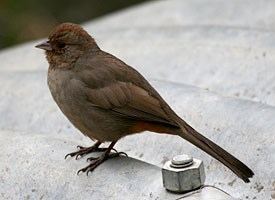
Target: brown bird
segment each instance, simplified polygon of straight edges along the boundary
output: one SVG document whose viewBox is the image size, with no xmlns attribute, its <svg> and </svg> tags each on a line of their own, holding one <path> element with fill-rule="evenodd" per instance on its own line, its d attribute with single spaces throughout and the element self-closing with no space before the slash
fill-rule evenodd
<svg viewBox="0 0 275 200">
<path fill-rule="evenodd" d="M 91 163 L 86 167 L 77 172 L 90 172 L 106 160 L 113 157 L 119 156 L 122 152 L 111 152 L 116 142 L 123 137 L 133 134 L 148 131 L 177 135 L 187 140 L 221 162 L 235 173 L 235 174 L 246 182 L 255 174 L 246 165 L 217 145 L 199 133 L 178 116 L 142 75 L 133 68 L 114 56 L 101 50 L 98 46 L 95 41 L 81 26 L 70 23 L 63 23 L 55 28 L 49 36 L 47 41 L 36 46 L 46 51 L 46 57 L 49 63 L 48 76 L 48 85 L 54 99 L 61 110 L 74 126 L 91 139 L 97 141 L 92 147 L 86 147 L 78 146 L 80 150 L 66 155 L 80 157 L 89 153 L 97 151 L 103 151 L 102 156 L 88 158 Z M 98 147 L 104 142 L 112 142 L 108 148 L 102 148 Z"/>
</svg>

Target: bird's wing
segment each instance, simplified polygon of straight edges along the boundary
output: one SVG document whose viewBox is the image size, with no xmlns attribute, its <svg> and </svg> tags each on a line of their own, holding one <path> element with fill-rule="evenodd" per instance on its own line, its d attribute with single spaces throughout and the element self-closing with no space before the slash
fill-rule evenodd
<svg viewBox="0 0 275 200">
<path fill-rule="evenodd" d="M 110 110 L 126 117 L 133 118 L 139 120 L 152 121 L 164 123 L 177 126 L 177 124 L 170 119 L 169 115 L 167 115 L 167 110 L 163 108 L 167 105 L 161 97 L 139 72 L 129 66 L 117 58 L 109 54 L 105 53 L 102 57 L 89 60 L 88 66 L 83 66 L 83 63 L 78 66 L 80 72 L 78 76 L 85 85 L 84 90 L 86 96 L 91 105 Z"/>
<path fill-rule="evenodd" d="M 168 118 L 166 114 L 162 108 L 158 100 L 150 95 L 147 91 L 136 85 L 130 82 L 124 82 L 118 81 L 104 87 L 92 89 L 87 87 L 85 90 L 87 98 L 91 105 L 99 107 L 104 109 L 108 109 L 127 117 L 132 118 L 139 120 L 152 121 L 165 123 L 172 124 Z"/>
</svg>

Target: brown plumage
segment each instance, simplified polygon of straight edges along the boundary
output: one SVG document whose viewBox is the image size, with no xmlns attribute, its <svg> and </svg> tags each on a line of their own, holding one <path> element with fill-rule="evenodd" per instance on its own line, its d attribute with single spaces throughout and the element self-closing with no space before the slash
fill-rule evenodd
<svg viewBox="0 0 275 200">
<path fill-rule="evenodd" d="M 69 23 L 65 23 L 56 27 L 50 35 L 48 41 L 36 46 L 36 47 L 46 50 L 47 59 L 50 65 L 48 72 L 48 83 L 52 96 L 64 114 L 72 123 L 77 128 L 84 134 L 92 139 L 97 141 L 94 146 L 88 148 L 80 147 L 79 151 L 67 155 L 72 156 L 82 156 L 94 151 L 105 151 L 99 158 L 90 158 L 92 163 L 78 172 L 91 171 L 106 159 L 117 156 L 122 153 L 110 153 L 114 145 L 121 138 L 128 135 L 142 132 L 147 130 L 155 132 L 177 135 L 187 140 L 224 164 L 238 176 L 246 182 L 255 174 L 247 166 L 220 147 L 199 133 L 190 126 L 174 112 L 158 93 L 140 73 L 114 56 L 105 52 L 100 49 L 93 38 L 84 30 L 78 25 Z M 106 141 L 112 142 L 109 148 L 99 148 L 99 144 Z"/>
</svg>

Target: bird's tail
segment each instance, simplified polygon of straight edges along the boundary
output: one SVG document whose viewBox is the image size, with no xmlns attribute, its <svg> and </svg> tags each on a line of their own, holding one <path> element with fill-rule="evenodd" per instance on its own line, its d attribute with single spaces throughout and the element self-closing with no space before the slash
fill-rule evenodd
<svg viewBox="0 0 275 200">
<path fill-rule="evenodd" d="M 239 160 L 230 154 L 219 146 L 202 135 L 195 130 L 185 122 L 182 119 L 179 124 L 181 128 L 181 129 L 178 133 L 178 135 L 187 140 L 207 153 L 213 157 L 221 162 L 231 170 L 239 177 L 245 182 L 250 182 L 249 178 L 251 178 L 254 174 L 252 170 Z"/>
</svg>

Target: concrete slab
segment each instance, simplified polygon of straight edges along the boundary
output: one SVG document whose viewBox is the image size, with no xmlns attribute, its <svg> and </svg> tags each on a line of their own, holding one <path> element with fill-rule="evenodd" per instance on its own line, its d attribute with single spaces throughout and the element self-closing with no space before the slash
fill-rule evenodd
<svg viewBox="0 0 275 200">
<path fill-rule="evenodd" d="M 187 195 L 186 200 L 204 200 L 208 199 L 233 200 L 233 198 L 221 191 L 207 187 L 193 194 L 189 195 L 175 194 L 167 192 L 162 186 L 161 169 L 155 166 L 130 158 L 123 157 L 110 160 L 99 167 L 92 173 L 88 176 L 85 174 L 76 175 L 76 171 L 87 164 L 84 158 L 77 161 L 74 158 L 65 160 L 64 155 L 69 152 L 70 145 L 76 145 L 77 141 L 71 142 L 67 142 L 65 135 L 51 136 L 42 134 L 32 133 L 1 131 L 0 133 L 1 139 L 5 140 L 5 143 L 1 143 L 2 151 L 0 155 L 0 170 L 1 174 L 0 179 L 0 199 L 60 199 L 58 200 L 67 199 L 93 199 L 102 200 L 111 199 L 115 200 L 126 199 L 132 200 L 137 199 L 142 199 L 146 200 L 151 199 L 155 200 L 160 199 L 175 200 Z"/>
</svg>

